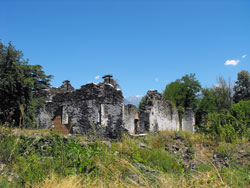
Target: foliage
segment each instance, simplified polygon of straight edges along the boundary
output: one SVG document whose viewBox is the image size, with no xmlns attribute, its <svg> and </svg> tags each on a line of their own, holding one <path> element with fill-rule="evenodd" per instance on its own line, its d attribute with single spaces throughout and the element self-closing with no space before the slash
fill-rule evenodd
<svg viewBox="0 0 250 188">
<path fill-rule="evenodd" d="M 234 187 L 247 187 L 250 183 L 249 175 L 250 167 L 248 163 L 243 165 L 235 163 L 232 160 L 229 167 L 220 169 L 209 163 L 202 163 L 193 171 L 183 171 L 182 163 L 177 161 L 172 154 L 165 151 L 165 144 L 172 142 L 175 146 L 177 137 L 184 142 L 184 147 L 199 146 L 203 144 L 208 145 L 209 151 L 213 150 L 222 157 L 228 157 L 230 161 L 232 155 L 237 155 L 236 149 L 237 145 L 220 142 L 218 146 L 214 146 L 213 142 L 204 141 L 204 135 L 181 132 L 161 132 L 154 135 L 150 135 L 145 138 L 132 139 L 127 136 L 123 136 L 122 140 L 108 144 L 109 141 L 96 141 L 87 143 L 80 138 L 69 138 L 63 137 L 52 132 L 46 136 L 42 136 L 38 134 L 34 137 L 33 134 L 26 134 L 28 131 L 24 130 L 26 136 L 20 133 L 19 136 L 13 135 L 12 130 L 0 128 L 0 157 L 5 153 L 4 162 L 7 166 L 2 174 L 0 168 L 0 187 L 35 187 L 40 188 L 65 187 L 162 187 Z M 144 148 L 140 147 L 140 143 L 144 143 L 148 147 Z M 200 151 L 194 147 L 194 151 Z M 201 152 L 205 152 L 204 147 Z M 205 159 L 200 158 L 201 161 Z M 13 176 L 11 180 L 8 179 Z"/>
<path fill-rule="evenodd" d="M 139 111 L 143 111 L 145 107 L 146 99 L 147 101 L 146 96 L 143 96 L 139 104 Z"/>
<path fill-rule="evenodd" d="M 131 159 L 133 163 L 141 163 L 154 169 L 155 169 L 159 170 L 163 172 L 174 173 L 182 173 L 183 171 L 182 166 L 179 164 L 177 162 L 173 157 L 166 152 L 165 152 L 164 148 L 153 148 L 153 149 L 149 151 L 139 147 L 139 143 L 135 142 L 135 140 L 133 140 L 125 136 L 124 135 L 122 142 L 122 147 L 119 147 L 119 145 L 115 145 L 115 150 L 124 155 L 130 156 L 130 161 Z"/>
<path fill-rule="evenodd" d="M 50 82 L 51 76 L 47 76 L 42 69 L 42 66 L 38 65 L 28 65 L 28 60 L 23 59 L 23 52 L 16 50 L 14 46 L 10 42 L 7 47 L 0 41 L 0 99 L 1 97 L 0 106 L 0 121 L 9 123 L 20 126 L 23 121 L 27 122 L 27 125 L 30 126 L 34 120 L 34 111 L 37 106 L 39 99 L 34 98 L 34 92 L 35 92 L 48 87 Z M 23 109 L 23 114 L 21 109 Z M 24 115 L 24 117 L 21 116 Z"/>
<path fill-rule="evenodd" d="M 217 150 L 218 157 L 224 158 L 226 157 L 230 159 L 231 158 L 233 158 L 233 154 L 237 151 L 236 145 L 231 143 L 220 142 L 218 145 Z"/>
<path fill-rule="evenodd" d="M 166 86 L 166 88 L 163 93 L 163 97 L 167 100 L 172 101 L 178 108 L 182 107 L 185 108 L 189 107 L 193 109 L 195 109 L 197 105 L 197 94 L 200 92 L 201 86 L 199 82 L 195 77 L 195 74 L 189 74 L 191 75 L 186 75 L 181 78 L 182 79 L 178 79 L 174 82 L 172 82 Z"/>
<path fill-rule="evenodd" d="M 233 87 L 235 93 L 234 94 L 234 102 L 236 102 L 236 103 L 242 100 L 250 100 L 250 73 L 248 71 L 244 70 L 242 70 L 242 71 L 238 73 L 238 77 L 236 82 L 234 88 Z"/>
<path fill-rule="evenodd" d="M 232 104 L 232 93 L 231 84 L 226 82 L 224 78 L 220 77 L 219 76 L 218 81 L 218 82 L 215 87 L 211 88 L 203 88 L 202 91 L 201 99 L 199 100 L 199 104 L 196 113 L 196 122 L 197 128 L 201 130 L 199 131 L 204 131 L 204 126 L 206 126 L 207 122 L 207 114 L 215 112 L 219 113 L 224 111 L 230 109 L 230 108 Z"/>
<path fill-rule="evenodd" d="M 208 118 L 207 131 L 211 134 L 215 136 L 219 140 L 224 140 L 228 142 L 232 142 L 238 138 L 245 137 L 250 138 L 250 101 L 241 101 L 240 103 L 232 105 L 231 109 L 229 111 L 225 111 L 220 113 L 215 112 L 211 113 L 208 114 Z"/>
</svg>

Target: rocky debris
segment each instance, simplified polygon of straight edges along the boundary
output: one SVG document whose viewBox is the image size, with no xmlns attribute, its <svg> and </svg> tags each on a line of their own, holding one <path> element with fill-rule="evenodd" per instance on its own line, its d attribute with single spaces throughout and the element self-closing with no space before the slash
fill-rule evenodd
<svg viewBox="0 0 250 188">
<path fill-rule="evenodd" d="M 120 152 L 116 151 L 115 150 L 114 155 L 118 155 L 119 153 Z"/>
<path fill-rule="evenodd" d="M 230 151 L 233 153 L 229 154 L 225 154 L 227 153 L 222 154 L 215 151 L 212 157 L 212 163 L 220 169 L 227 167 L 229 167 L 231 162 L 233 161 L 238 164 L 241 165 L 249 164 L 250 154 L 250 143 L 247 143 L 243 145 L 239 144 L 238 144 L 234 147 L 238 149 L 235 149 L 235 151 Z"/>
<path fill-rule="evenodd" d="M 213 155 L 212 162 L 213 164 L 220 169 L 224 168 L 229 166 L 230 159 L 227 157 L 219 157 L 216 153 Z"/>
<path fill-rule="evenodd" d="M 140 148 L 145 149 L 151 149 L 151 148 L 143 143 L 139 143 Z"/>
<path fill-rule="evenodd" d="M 134 165 L 139 171 L 147 176 L 157 176 L 155 175 L 160 174 L 160 172 L 156 170 L 152 169 L 149 167 L 141 163 L 137 162 L 135 163 L 134 164 Z M 142 186 L 143 186 L 143 182 L 138 175 L 134 174 L 130 174 L 132 175 L 129 175 L 129 179 L 130 178 L 135 182 L 141 185 Z"/>
<path fill-rule="evenodd" d="M 142 134 L 137 134 L 131 135 L 134 137 L 145 137 L 149 134 L 144 133 Z"/>
<path fill-rule="evenodd" d="M 0 164 L 0 176 L 1 174 L 4 170 L 6 166 L 5 164 L 1 163 Z"/>
<path fill-rule="evenodd" d="M 19 177 L 20 176 L 15 173 L 10 171 L 10 169 L 8 169 L 6 165 L 2 163 L 0 163 L 0 176 L 1 176 L 7 179 L 8 182 L 12 182 L 14 179 L 18 179 Z"/>
<path fill-rule="evenodd" d="M 173 140 L 169 142 L 169 143 L 165 145 L 165 151 L 169 152 L 170 154 L 174 155 L 178 162 L 183 164 L 184 169 L 187 169 L 194 170 L 197 165 L 199 164 L 195 157 L 194 158 L 195 151 L 192 145 L 185 143 L 185 139 L 177 134 L 175 134 L 172 138 Z"/>
</svg>

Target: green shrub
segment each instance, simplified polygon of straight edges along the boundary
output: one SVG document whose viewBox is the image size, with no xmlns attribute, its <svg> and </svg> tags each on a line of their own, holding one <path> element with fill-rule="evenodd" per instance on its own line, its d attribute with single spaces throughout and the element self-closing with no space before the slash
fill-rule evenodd
<svg viewBox="0 0 250 188">
<path fill-rule="evenodd" d="M 0 162 L 7 163 L 9 163 L 14 159 L 18 152 L 20 148 L 19 147 L 18 140 L 15 136 L 11 135 L 9 135 L 7 131 L 5 131 L 1 134 L 0 135 Z"/>
<path fill-rule="evenodd" d="M 114 148 L 112 149 L 118 151 L 124 155 L 128 156 L 132 163 L 134 162 L 138 162 L 155 169 L 157 169 L 163 172 L 174 173 L 182 173 L 183 171 L 182 164 L 178 164 L 178 163 L 174 157 L 166 152 L 163 147 L 157 148 L 141 148 L 139 147 L 139 143 L 138 141 L 125 136 L 124 136 L 122 140 L 122 147 L 119 147 L 119 144 L 114 144 Z"/>
<path fill-rule="evenodd" d="M 231 159 L 232 157 L 233 159 L 233 154 L 235 153 L 237 149 L 235 144 L 228 143 L 222 142 L 220 142 L 218 146 L 216 151 L 218 155 L 218 157 L 224 158 L 226 157 Z"/>
<path fill-rule="evenodd" d="M 208 133 L 214 135 L 217 139 L 221 141 L 232 142 L 239 138 L 245 137 L 250 138 L 250 101 L 242 101 L 237 104 L 232 105 L 230 111 L 226 111 L 219 113 L 213 112 L 215 113 L 209 113 L 208 116 L 208 120 L 207 129 Z"/>
<path fill-rule="evenodd" d="M 227 168 L 222 169 L 220 173 L 225 182 L 227 183 L 229 187 L 240 187 L 244 188 L 245 187 L 249 187 L 250 185 L 250 165 L 248 164 L 249 165 L 239 166 L 239 165 Z"/>
<path fill-rule="evenodd" d="M 240 137 L 246 137 L 250 138 L 250 100 L 248 101 L 241 101 L 238 103 L 233 105 L 230 110 L 230 114 L 236 119 L 234 119 L 235 121 L 234 126 L 235 130 Z"/>
</svg>

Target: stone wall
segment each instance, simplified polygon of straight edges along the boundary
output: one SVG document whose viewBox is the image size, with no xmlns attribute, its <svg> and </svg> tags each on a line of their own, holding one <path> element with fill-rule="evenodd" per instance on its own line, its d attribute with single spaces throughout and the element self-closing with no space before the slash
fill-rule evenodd
<svg viewBox="0 0 250 188">
<path fill-rule="evenodd" d="M 191 108 L 186 108 L 184 114 L 184 116 L 182 120 L 182 130 L 187 131 L 189 131 L 194 132 L 195 130 L 195 118 L 194 113 Z"/>
<path fill-rule="evenodd" d="M 93 83 L 84 85 L 79 89 L 73 91 L 71 87 L 67 86 L 67 88 L 71 88 L 70 90 L 62 89 L 66 87 L 59 87 L 60 92 L 55 88 L 51 88 L 51 90 L 46 90 L 45 95 L 51 100 L 47 100 L 46 104 L 40 110 L 37 117 L 38 121 L 38 128 L 49 128 L 53 127 L 54 120 L 58 116 L 60 116 L 62 120 L 61 123 L 71 130 L 72 133 L 83 134 L 88 134 L 94 130 L 98 133 L 104 134 L 107 137 L 113 138 L 117 137 L 121 135 L 123 130 L 122 125 L 123 103 L 123 96 L 121 91 L 114 88 L 111 84 L 101 83 Z M 57 114 L 58 109 L 62 109 L 61 114 Z"/>
<path fill-rule="evenodd" d="M 171 105 L 172 104 L 164 99 L 163 99 L 162 95 L 155 90 L 153 91 L 148 91 L 146 96 L 145 97 L 145 101 L 143 106 L 139 113 L 139 126 L 138 126 L 136 131 L 137 133 L 152 132 L 167 130 L 174 130 L 178 131 L 180 127 L 179 124 L 179 119 L 177 110 Z"/>
<path fill-rule="evenodd" d="M 130 134 L 134 134 L 135 132 L 135 126 L 137 122 L 137 109 L 135 105 L 129 104 L 128 105 L 124 105 L 123 118 L 123 125 L 125 129 L 127 129 Z"/>
<path fill-rule="evenodd" d="M 66 134 L 70 132 L 77 134 L 91 134 L 94 130 L 97 134 L 101 134 L 106 137 L 113 138 L 119 137 L 125 131 L 131 134 L 135 134 L 149 132 L 154 132 L 168 130 L 173 130 L 178 131 L 180 128 L 180 123 L 178 113 L 175 107 L 171 105 L 171 103 L 163 99 L 162 95 L 155 90 L 153 91 L 148 91 L 143 105 L 139 112 L 139 118 L 137 108 L 133 105 L 124 105 L 124 99 L 121 90 L 115 88 L 109 81 L 114 79 L 109 75 L 103 78 L 107 79 L 102 83 L 92 83 L 84 85 L 79 89 L 76 90 L 71 86 L 69 81 L 64 81 L 62 86 L 58 88 L 52 88 L 44 90 L 36 95 L 43 96 L 47 98 L 46 102 L 42 108 L 40 108 L 37 114 L 38 128 L 53 128 L 62 133 Z M 182 123 L 182 130 L 194 131 L 194 122 L 195 124 L 194 114 L 191 109 L 186 108 Z"/>
</svg>

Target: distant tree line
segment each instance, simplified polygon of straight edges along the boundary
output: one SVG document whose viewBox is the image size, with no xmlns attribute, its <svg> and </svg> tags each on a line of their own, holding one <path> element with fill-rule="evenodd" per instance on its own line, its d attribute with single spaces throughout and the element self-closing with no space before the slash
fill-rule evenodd
<svg viewBox="0 0 250 188">
<path fill-rule="evenodd" d="M 218 78 L 218 82 L 213 88 L 202 88 L 200 82 L 195 78 L 195 74 L 186 75 L 167 85 L 163 93 L 163 97 L 167 100 L 175 104 L 179 112 L 179 116 L 181 119 L 185 108 L 192 108 L 195 113 L 196 125 L 196 131 L 203 132 L 213 135 L 219 139 L 231 142 L 236 138 L 245 137 L 250 138 L 250 75 L 248 71 L 244 70 L 240 72 L 239 71 L 237 80 L 234 84 L 228 83 L 221 77 Z"/>
</svg>

